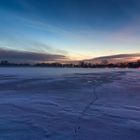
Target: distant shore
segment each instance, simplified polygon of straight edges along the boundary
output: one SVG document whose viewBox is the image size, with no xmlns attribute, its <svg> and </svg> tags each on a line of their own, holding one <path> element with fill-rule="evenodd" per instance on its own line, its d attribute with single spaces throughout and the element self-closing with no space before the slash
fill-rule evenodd
<svg viewBox="0 0 140 140">
<path fill-rule="evenodd" d="M 33 64 L 25 63 L 13 63 L 9 62 L 6 60 L 2 60 L 0 63 L 0 67 L 47 67 L 58 68 L 56 67 L 61 68 L 140 68 L 140 60 L 136 61 L 137 62 L 132 62 L 118 63 L 112 64 L 114 63 L 104 63 L 96 64 L 86 63 L 83 61 L 82 61 L 77 64 L 71 64 L 73 63 L 68 64 L 64 64 L 56 62 L 52 63 L 37 63 Z"/>
</svg>

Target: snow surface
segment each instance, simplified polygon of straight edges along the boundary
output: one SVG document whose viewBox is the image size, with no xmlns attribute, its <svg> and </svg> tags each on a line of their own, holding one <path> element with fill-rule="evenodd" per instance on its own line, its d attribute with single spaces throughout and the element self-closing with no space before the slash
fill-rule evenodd
<svg viewBox="0 0 140 140">
<path fill-rule="evenodd" d="M 0 140 L 140 140 L 140 70 L 128 69 L 69 69 L 55 68 L 57 69 L 49 68 L 1 68 L 0 71 Z"/>
</svg>

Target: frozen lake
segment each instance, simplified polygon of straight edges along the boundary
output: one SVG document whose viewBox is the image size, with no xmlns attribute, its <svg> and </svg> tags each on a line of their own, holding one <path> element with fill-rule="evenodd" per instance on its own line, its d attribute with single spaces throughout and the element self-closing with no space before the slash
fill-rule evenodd
<svg viewBox="0 0 140 140">
<path fill-rule="evenodd" d="M 140 140 L 140 70 L 136 69 L 103 69 L 57 68 L 0 68 L 0 140 Z"/>
</svg>

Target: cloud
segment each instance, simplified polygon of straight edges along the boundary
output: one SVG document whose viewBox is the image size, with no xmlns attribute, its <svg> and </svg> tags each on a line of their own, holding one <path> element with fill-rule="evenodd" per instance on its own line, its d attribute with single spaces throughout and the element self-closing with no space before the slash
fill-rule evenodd
<svg viewBox="0 0 140 140">
<path fill-rule="evenodd" d="M 117 59 L 126 58 L 127 56 L 127 58 L 140 57 L 140 53 L 135 53 L 137 54 L 122 54 L 116 55 L 106 56 L 95 58 L 97 59 L 101 58 L 99 59 L 107 59 L 105 58 L 109 59 L 113 59 L 111 58 Z"/>
<path fill-rule="evenodd" d="M 46 43 L 39 41 L 24 39 L 21 40 L 14 36 L 6 36 L 8 37 L 4 40 L 5 39 L 0 39 L 0 48 L 2 48 L 9 49 L 9 50 L 13 49 L 21 51 L 26 51 L 24 50 L 31 52 L 29 51 L 33 52 L 46 53 L 52 54 L 67 55 L 68 53 L 67 51 L 57 48 L 47 44 L 48 43 Z"/>
<path fill-rule="evenodd" d="M 140 53 L 135 53 L 137 54 L 122 54 L 107 56 L 97 57 L 92 59 L 86 60 L 85 61 L 85 62 L 100 63 L 105 60 L 106 60 L 110 63 L 125 62 L 133 61 L 140 60 Z"/>
<path fill-rule="evenodd" d="M 14 62 L 19 63 L 23 62 L 24 63 L 28 63 L 43 62 L 49 62 L 64 61 L 68 60 L 68 58 L 66 56 L 62 55 L 53 54 L 45 53 L 40 53 L 34 52 L 24 51 L 12 50 L 0 48 L 0 60 L 8 60 L 10 62 Z"/>
</svg>

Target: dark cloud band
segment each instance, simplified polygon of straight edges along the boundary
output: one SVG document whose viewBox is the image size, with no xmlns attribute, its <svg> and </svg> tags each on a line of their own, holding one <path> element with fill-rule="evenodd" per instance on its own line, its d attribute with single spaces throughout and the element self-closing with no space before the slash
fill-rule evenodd
<svg viewBox="0 0 140 140">
<path fill-rule="evenodd" d="M 2 49 L 1 47 L 0 52 L 0 60 L 7 60 L 13 62 L 29 62 L 27 63 L 31 62 L 29 63 L 42 62 L 49 62 L 62 61 L 67 60 L 67 57 L 63 55 L 52 54 L 46 53 L 31 52 L 25 51 L 20 51 L 14 50 Z"/>
</svg>

